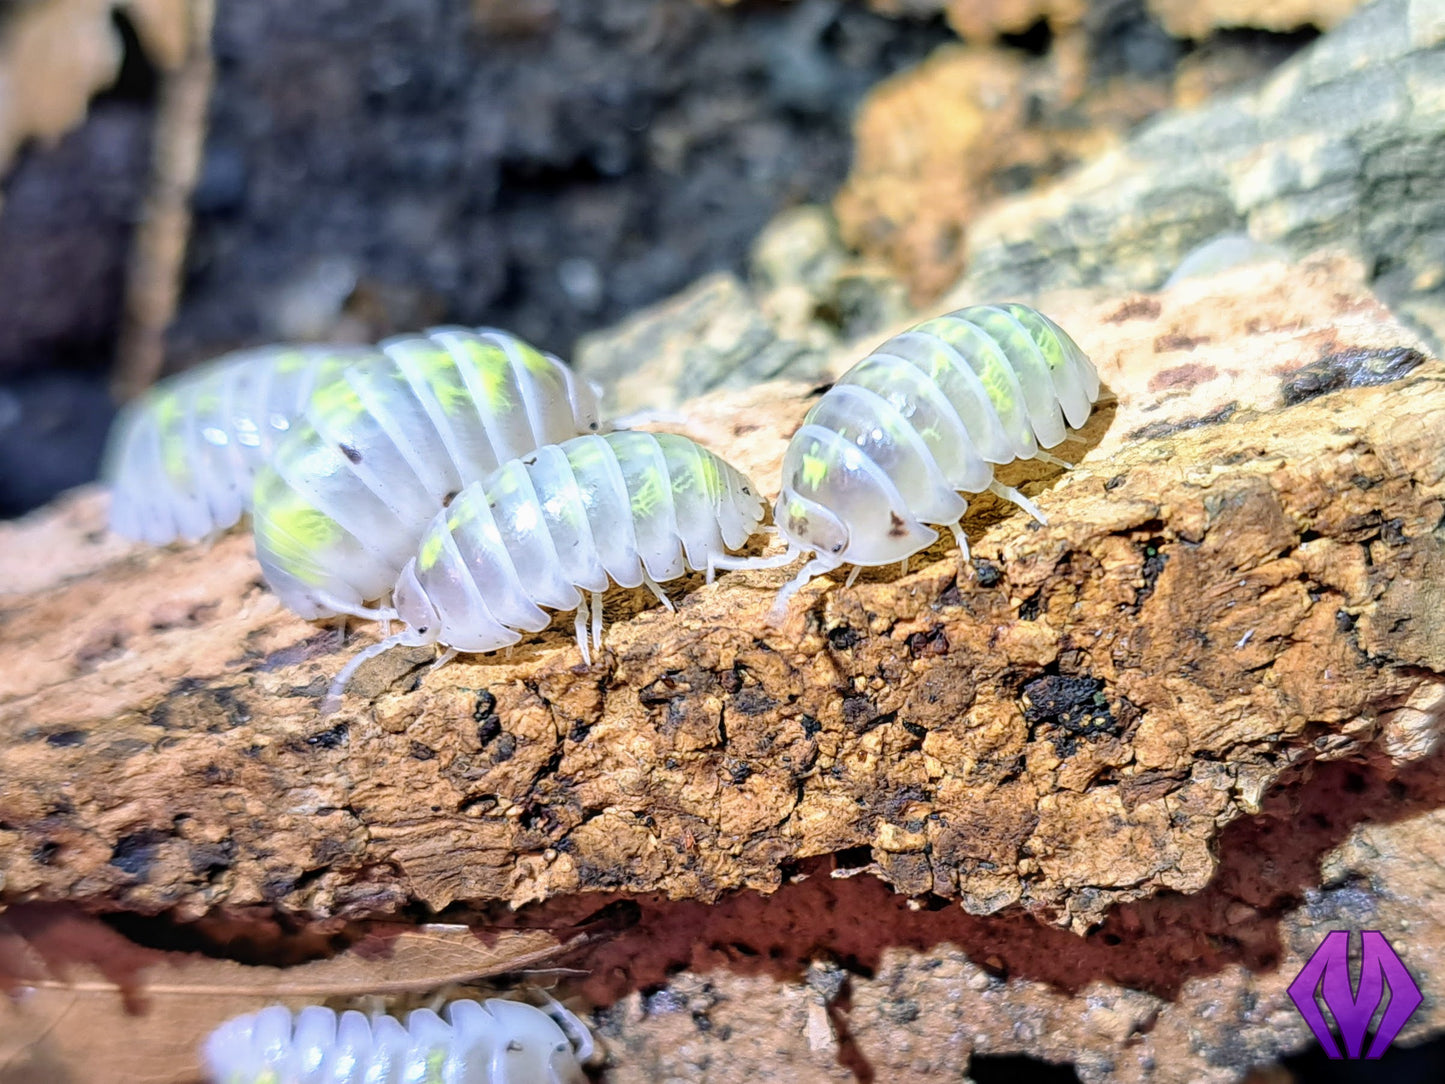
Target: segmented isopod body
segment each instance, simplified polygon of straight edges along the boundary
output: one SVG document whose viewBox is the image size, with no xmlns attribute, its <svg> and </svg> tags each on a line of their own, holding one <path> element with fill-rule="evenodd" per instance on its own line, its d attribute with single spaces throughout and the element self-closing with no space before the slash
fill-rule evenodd
<svg viewBox="0 0 1445 1084">
<path fill-rule="evenodd" d="M 684 436 L 626 431 L 584 436 L 539 449 L 498 469 L 483 482 L 466 487 L 426 528 L 413 559 L 403 566 L 393 591 L 394 612 L 408 627 L 355 657 L 332 685 L 330 707 L 360 662 L 394 645 L 439 643 L 455 651 L 484 652 L 517 643 L 524 631 L 541 631 L 552 621 L 546 610 L 577 611 L 575 630 L 584 661 L 590 662 L 588 620 L 594 645 L 601 645 L 602 595 L 612 581 L 623 587 L 646 585 L 671 608 L 658 583 L 707 567 L 728 548 L 739 548 L 761 523 L 766 507 L 754 484 L 727 463 Z"/>
<path fill-rule="evenodd" d="M 600 428 L 595 394 L 558 360 L 498 331 L 442 328 L 382 343 L 383 361 L 350 367 L 314 392 L 293 432 L 255 477 L 253 521 L 257 554 L 268 583 L 287 606 L 308 619 L 340 612 L 373 614 L 363 605 L 389 591 L 433 516 L 465 486 L 484 477 L 499 465 L 532 449 Z"/>
<path fill-rule="evenodd" d="M 405 1027 L 392 1016 L 367 1017 L 356 1010 L 342 1013 L 312 1005 L 295 1014 L 280 1005 L 226 1021 L 208 1037 L 201 1050 L 212 1084 L 580 1084 L 586 1079 L 580 1064 L 591 1055 L 592 1039 L 583 1023 L 554 1002 L 553 1010 L 561 1019 L 523 1002 L 491 999 L 483 1003 L 464 999 L 446 1005 L 446 1019 L 427 1009 L 412 1011 Z"/>
<path fill-rule="evenodd" d="M 324 346 L 272 346 L 231 353 L 162 381 L 122 409 L 111 431 L 102 474 L 112 490 L 111 529 L 125 536 L 160 545 L 180 538 L 195 541 L 235 524 L 250 507 L 254 474 L 292 427 L 314 389 L 350 365 L 381 356 L 374 347 Z"/>
<path fill-rule="evenodd" d="M 750 560 L 718 560 L 717 567 L 777 567 L 809 551 L 814 556 L 779 596 L 769 619 L 780 620 L 789 596 L 814 576 L 846 564 L 872 566 L 904 561 L 938 538 L 930 523 L 950 528 L 967 559 L 967 543 L 959 524 L 968 506 L 962 494 L 990 492 L 1016 503 L 1042 522 L 1043 516 L 1026 497 L 994 480 L 994 465 L 1030 458 L 1063 463 L 1043 450 L 1059 443 L 1088 419 L 1101 387 L 1095 368 L 1075 342 L 1046 316 L 1021 304 L 970 307 L 929 320 L 888 340 L 843 375 L 810 410 L 785 451 L 781 492 L 773 517 L 789 549 L 781 556 Z"/>
</svg>

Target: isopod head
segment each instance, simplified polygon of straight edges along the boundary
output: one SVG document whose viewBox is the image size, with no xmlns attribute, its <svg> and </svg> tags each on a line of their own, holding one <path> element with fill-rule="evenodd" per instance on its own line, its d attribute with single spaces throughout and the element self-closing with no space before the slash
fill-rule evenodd
<svg viewBox="0 0 1445 1084">
<path fill-rule="evenodd" d="M 812 550 L 824 569 L 847 563 L 878 565 L 896 562 L 930 545 L 937 533 L 919 521 L 888 476 L 851 441 L 834 430 L 807 423 L 795 435 L 785 455 L 783 471 L 784 485 L 774 510 L 775 521 L 784 539 L 795 550 Z"/>
<path fill-rule="evenodd" d="M 406 624 L 410 639 L 399 641 L 413 647 L 436 642 L 439 636 L 441 620 L 417 576 L 415 559 L 411 559 L 404 567 L 398 578 L 393 594 L 393 602 L 398 619 Z"/>
</svg>

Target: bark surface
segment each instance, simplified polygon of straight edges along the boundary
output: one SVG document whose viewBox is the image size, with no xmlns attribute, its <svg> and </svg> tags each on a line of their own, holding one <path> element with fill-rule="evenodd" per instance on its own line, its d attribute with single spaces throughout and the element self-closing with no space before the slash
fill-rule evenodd
<svg viewBox="0 0 1445 1084">
<path fill-rule="evenodd" d="M 822 577 L 798 595 L 781 630 L 762 622 L 785 571 L 673 584 L 680 612 L 669 615 L 637 592 L 610 596 L 606 650 L 591 668 L 580 663 L 568 615 L 506 657 L 467 657 L 429 674 L 427 650 L 395 650 L 362 668 L 341 713 L 319 716 L 325 685 L 373 629 L 351 637 L 292 618 L 260 584 L 247 536 L 167 551 L 120 546 L 101 531 L 104 498 L 90 493 L 4 530 L 0 609 L 0 901 L 56 900 L 181 917 L 256 903 L 311 916 L 363 917 L 461 901 L 521 904 L 566 894 L 625 891 L 710 901 L 735 888 L 775 890 L 803 858 L 834 853 L 906 894 L 950 897 L 977 916 L 1017 905 L 1083 930 L 1115 904 L 1168 889 L 1194 893 L 1211 879 L 1221 827 L 1258 809 L 1266 789 L 1294 766 L 1378 746 L 1401 762 L 1434 751 L 1445 662 L 1445 370 L 1354 283 L 1351 266 L 1326 260 L 1304 268 L 1258 267 L 1161 295 L 1052 308 L 1092 355 L 1119 401 L 1095 411 L 1078 468 L 1022 482 L 1051 518 L 1048 528 L 985 498 L 966 522 L 976 561 L 960 571 L 954 551 L 939 543 L 908 572 L 872 570 L 852 588 Z M 772 385 L 692 403 L 687 427 L 774 492 L 784 441 L 812 400 L 804 388 Z"/>
</svg>

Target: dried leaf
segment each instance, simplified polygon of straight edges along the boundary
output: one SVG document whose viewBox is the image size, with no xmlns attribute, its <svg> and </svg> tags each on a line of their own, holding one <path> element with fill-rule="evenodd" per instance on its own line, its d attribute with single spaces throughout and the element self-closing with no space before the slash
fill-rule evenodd
<svg viewBox="0 0 1445 1084">
<path fill-rule="evenodd" d="M 100 920 L 74 909 L 20 905 L 0 917 L 0 986 L 13 995 L 0 1003 L 0 1081 L 4 1084 L 57 1084 L 95 1080 L 98 1067 L 105 1066 L 105 1079 L 116 1084 L 166 1084 L 200 1079 L 195 1051 L 207 1033 L 228 1018 L 281 1000 L 294 1007 L 336 997 L 420 992 L 543 965 L 588 940 L 588 935 L 544 930 L 487 929 L 462 925 L 374 923 L 357 942 L 336 956 L 286 968 L 246 965 L 193 953 L 171 952 L 137 945 Z"/>
<path fill-rule="evenodd" d="M 83 120 L 91 95 L 114 80 L 121 60 L 121 45 L 110 20 L 110 0 L 49 0 L 22 6 L 5 22 L 0 40 L 0 170 L 6 166 L 13 151 L 27 138 L 55 140 Z"/>
</svg>

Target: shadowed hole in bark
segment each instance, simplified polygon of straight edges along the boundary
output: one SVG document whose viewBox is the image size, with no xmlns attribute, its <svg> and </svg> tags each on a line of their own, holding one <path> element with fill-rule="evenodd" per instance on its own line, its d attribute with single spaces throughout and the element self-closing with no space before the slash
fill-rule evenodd
<svg viewBox="0 0 1445 1084">
<path fill-rule="evenodd" d="M 1433 1084 L 1445 1078 L 1445 1037 L 1438 1037 L 1431 1041 L 1411 1046 L 1393 1045 L 1378 1060 L 1344 1061 L 1331 1060 L 1318 1044 L 1312 1044 L 1303 1052 L 1283 1058 L 1281 1063 L 1290 1074 L 1290 1079 L 1313 1084 L 1373 1084 L 1380 1081 L 1389 1081 L 1393 1084 Z"/>
<path fill-rule="evenodd" d="M 969 1078 L 976 1084 L 1078 1084 L 1079 1077 L 1071 1065 L 1051 1063 L 1024 1055 L 989 1055 L 973 1054 L 969 1061 Z"/>
</svg>

